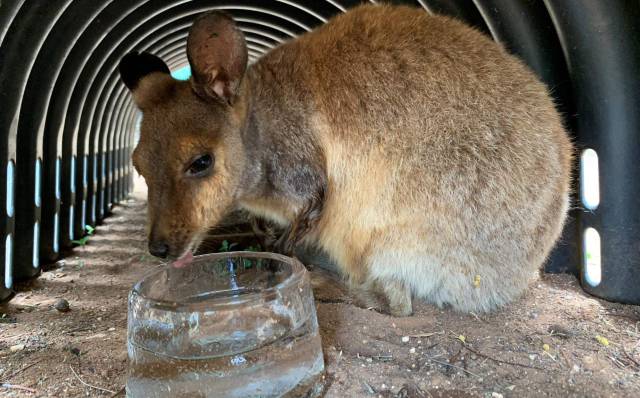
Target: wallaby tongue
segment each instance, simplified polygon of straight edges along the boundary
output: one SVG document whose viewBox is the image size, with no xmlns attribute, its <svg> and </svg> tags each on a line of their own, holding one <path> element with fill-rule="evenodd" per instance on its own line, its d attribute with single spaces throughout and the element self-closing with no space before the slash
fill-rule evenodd
<svg viewBox="0 0 640 398">
<path fill-rule="evenodd" d="M 194 257 L 192 252 L 188 250 L 188 252 L 178 259 L 173 262 L 172 265 L 175 268 L 183 268 L 189 265 L 192 261 Z"/>
</svg>

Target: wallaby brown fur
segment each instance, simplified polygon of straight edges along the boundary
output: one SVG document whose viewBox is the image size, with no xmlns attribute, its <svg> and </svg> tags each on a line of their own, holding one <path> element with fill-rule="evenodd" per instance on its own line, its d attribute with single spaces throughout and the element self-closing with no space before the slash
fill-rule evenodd
<svg viewBox="0 0 640 398">
<path fill-rule="evenodd" d="M 143 113 L 141 137 L 133 157 L 134 165 L 148 183 L 150 240 L 166 242 L 169 257 L 176 258 L 198 247 L 207 230 L 233 209 L 241 208 L 286 226 L 289 244 L 316 244 L 332 257 L 353 287 L 373 302 L 382 295 L 392 315 L 410 315 L 413 297 L 464 311 L 490 311 L 518 297 L 540 270 L 563 227 L 569 201 L 572 146 L 546 87 L 523 63 L 481 33 L 453 19 L 402 6 L 363 5 L 337 16 L 317 29 L 272 50 L 249 67 L 243 34 L 228 15 L 216 11 L 197 18 L 189 34 L 187 49 L 193 75 L 189 82 L 176 81 L 158 67 L 132 73 L 126 66 L 121 71 Z M 212 168 L 195 176 L 184 172 L 204 153 L 214 158 Z"/>
</svg>

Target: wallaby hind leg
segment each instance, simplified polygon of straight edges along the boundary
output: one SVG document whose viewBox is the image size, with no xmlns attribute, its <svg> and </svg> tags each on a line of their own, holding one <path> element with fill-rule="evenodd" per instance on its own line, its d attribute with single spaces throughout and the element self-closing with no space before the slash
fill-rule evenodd
<svg viewBox="0 0 640 398">
<path fill-rule="evenodd" d="M 398 317 L 410 316 L 413 312 L 412 303 L 412 296 L 410 288 L 403 282 L 395 280 L 385 280 L 377 282 L 381 285 L 389 307 L 389 311 L 391 315 Z"/>
<path fill-rule="evenodd" d="M 356 304 L 364 308 L 377 310 L 382 313 L 386 308 L 391 315 L 399 317 L 408 316 L 413 313 L 412 306 L 412 297 L 410 289 L 402 282 L 392 279 L 388 280 L 368 279 L 364 283 L 351 285 L 351 290 L 355 297 Z"/>
</svg>

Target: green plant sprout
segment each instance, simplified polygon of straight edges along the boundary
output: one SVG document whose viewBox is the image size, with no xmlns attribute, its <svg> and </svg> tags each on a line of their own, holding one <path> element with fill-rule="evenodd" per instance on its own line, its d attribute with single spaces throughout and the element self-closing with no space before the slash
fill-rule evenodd
<svg viewBox="0 0 640 398">
<path fill-rule="evenodd" d="M 85 225 L 84 230 L 85 228 L 86 234 L 86 235 L 81 238 L 76 240 L 72 240 L 72 244 L 73 243 L 80 246 L 85 246 L 88 242 L 89 238 L 94 234 L 95 230 L 95 228 L 89 225 Z"/>
<path fill-rule="evenodd" d="M 258 252 L 262 251 L 260 244 L 255 245 L 257 246 L 249 246 L 244 250 L 254 252 Z"/>
<path fill-rule="evenodd" d="M 87 243 L 89 239 L 89 235 L 87 235 L 77 240 L 72 240 L 72 244 L 73 243 L 80 246 L 85 246 Z"/>
</svg>

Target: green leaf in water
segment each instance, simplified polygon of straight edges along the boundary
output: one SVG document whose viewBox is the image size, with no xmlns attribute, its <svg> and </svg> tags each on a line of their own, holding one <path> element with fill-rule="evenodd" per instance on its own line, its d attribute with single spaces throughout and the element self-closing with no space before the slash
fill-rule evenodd
<svg viewBox="0 0 640 398">
<path fill-rule="evenodd" d="M 224 240 L 221 245 L 219 252 L 227 252 L 232 251 L 230 250 L 239 244 L 237 243 L 230 243 L 229 241 L 225 240 Z"/>
<path fill-rule="evenodd" d="M 230 247 L 229 244 L 230 243 L 226 240 L 224 240 L 221 245 L 219 252 L 228 252 Z"/>
</svg>

